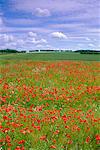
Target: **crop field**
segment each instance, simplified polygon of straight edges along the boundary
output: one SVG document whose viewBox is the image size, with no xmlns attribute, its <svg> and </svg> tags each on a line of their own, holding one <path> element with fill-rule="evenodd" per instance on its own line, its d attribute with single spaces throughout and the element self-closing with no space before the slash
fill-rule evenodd
<svg viewBox="0 0 100 150">
<path fill-rule="evenodd" d="M 41 61 L 46 61 L 50 60 L 48 61 L 63 60 L 76 60 L 81 61 L 79 60 L 88 61 L 100 61 L 100 54 L 83 54 L 72 52 L 46 52 L 48 53 L 44 52 L 46 53 L 42 52 L 44 53 L 40 52 L 41 53 L 37 52 L 39 53 L 27 53 L 17 54 L 19 53 L 15 54 L 0 54 L 0 60 L 26 60 Z"/>
<path fill-rule="evenodd" d="M 99 76 L 100 70 L 100 63 L 96 61 L 60 61 L 42 61 L 40 58 L 40 61 L 32 61 L 32 59 L 28 60 L 24 59 L 25 56 L 30 54 L 21 54 L 23 55 L 23 59 L 17 58 L 19 55 L 14 59 L 14 54 L 9 54 L 9 60 L 7 55 L 0 56 L 0 121 L 0 150 L 54 150 L 100 150 L 100 107 L 99 103 L 100 97 L 100 80 Z"/>
</svg>

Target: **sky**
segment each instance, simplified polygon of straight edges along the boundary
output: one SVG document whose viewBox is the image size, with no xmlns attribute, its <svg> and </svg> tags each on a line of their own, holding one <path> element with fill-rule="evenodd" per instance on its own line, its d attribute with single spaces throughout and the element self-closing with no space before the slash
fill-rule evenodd
<svg viewBox="0 0 100 150">
<path fill-rule="evenodd" d="M 65 49 L 69 50 L 86 49 L 91 49 L 100 50 L 100 1 L 98 0 L 0 0 L 0 49 L 7 49 L 5 48 L 21 50 L 50 49 Z"/>
</svg>

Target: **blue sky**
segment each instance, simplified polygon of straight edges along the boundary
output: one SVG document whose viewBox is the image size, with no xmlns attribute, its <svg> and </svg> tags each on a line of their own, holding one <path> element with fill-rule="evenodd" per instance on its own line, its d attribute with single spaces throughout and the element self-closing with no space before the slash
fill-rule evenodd
<svg viewBox="0 0 100 150">
<path fill-rule="evenodd" d="M 72 50 L 81 49 L 93 49 L 100 50 L 100 14 L 100 4 L 99 0 L 40 0 L 0 0 L 0 49 L 8 48 L 21 50 L 48 49 L 74 49 Z"/>
</svg>

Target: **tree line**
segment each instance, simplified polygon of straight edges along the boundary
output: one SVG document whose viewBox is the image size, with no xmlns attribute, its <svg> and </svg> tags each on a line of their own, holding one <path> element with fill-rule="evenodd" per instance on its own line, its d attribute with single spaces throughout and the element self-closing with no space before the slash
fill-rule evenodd
<svg viewBox="0 0 100 150">
<path fill-rule="evenodd" d="M 0 50 L 0 53 L 26 53 L 26 51 L 20 51 L 9 49 L 3 49 L 5 50 Z"/>
</svg>

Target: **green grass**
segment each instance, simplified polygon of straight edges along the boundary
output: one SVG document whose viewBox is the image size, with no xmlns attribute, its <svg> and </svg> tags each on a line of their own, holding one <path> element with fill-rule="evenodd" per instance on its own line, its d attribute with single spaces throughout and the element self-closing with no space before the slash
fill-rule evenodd
<svg viewBox="0 0 100 150">
<path fill-rule="evenodd" d="M 60 52 L 62 53 L 56 52 L 57 53 L 53 52 L 51 53 L 33 53 L 17 54 L 1 54 L 0 56 L 0 60 L 26 60 L 41 61 L 47 61 L 62 60 L 76 60 L 91 61 L 100 61 L 100 55 L 98 54 L 84 54 L 76 53 L 72 52 L 74 53 Z"/>
</svg>

